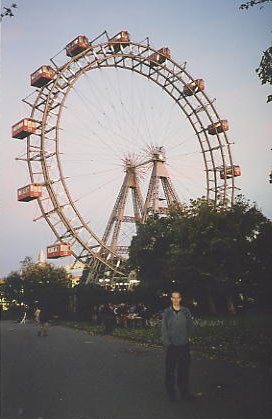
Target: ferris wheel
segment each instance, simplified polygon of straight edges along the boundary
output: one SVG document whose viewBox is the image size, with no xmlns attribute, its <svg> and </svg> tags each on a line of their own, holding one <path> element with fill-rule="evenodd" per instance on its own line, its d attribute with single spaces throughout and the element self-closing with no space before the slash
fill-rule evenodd
<svg viewBox="0 0 272 419">
<path fill-rule="evenodd" d="M 47 248 L 47 258 L 52 259 L 65 256 L 70 256 L 88 266 L 96 275 L 107 270 L 115 275 L 125 275 L 122 266 L 132 236 L 137 229 L 137 225 L 156 213 L 165 214 L 172 202 L 182 202 L 194 197 L 204 196 L 218 205 L 232 205 L 236 191 L 235 179 L 241 174 L 240 167 L 232 162 L 231 143 L 227 135 L 229 125 L 227 119 L 221 119 L 214 106 L 214 99 L 210 99 L 206 92 L 204 79 L 191 76 L 186 68 L 186 63 L 179 64 L 171 58 L 171 51 L 166 47 L 156 49 L 151 46 L 148 38 L 141 42 L 133 42 L 128 31 L 122 31 L 111 38 L 106 31 L 91 41 L 85 36 L 78 36 L 50 60 L 50 65 L 43 65 L 31 75 L 31 86 L 36 88 L 24 101 L 31 109 L 30 115 L 12 126 L 12 138 L 26 139 L 26 147 L 17 159 L 27 163 L 28 179 L 25 186 L 18 189 L 18 200 L 26 202 L 37 199 L 40 214 L 36 219 L 45 219 L 56 237 L 56 242 Z M 130 190 L 132 201 L 127 203 Z"/>
</svg>

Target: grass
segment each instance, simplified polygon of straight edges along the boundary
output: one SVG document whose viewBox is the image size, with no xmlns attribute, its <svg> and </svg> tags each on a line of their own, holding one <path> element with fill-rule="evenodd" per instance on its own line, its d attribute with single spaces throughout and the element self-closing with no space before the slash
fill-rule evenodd
<svg viewBox="0 0 272 419">
<path fill-rule="evenodd" d="M 268 315 L 257 315 L 252 315 L 232 317 L 222 317 L 194 318 L 195 326 L 193 334 L 191 338 L 191 348 L 198 356 L 213 359 L 219 359 L 233 362 L 242 366 L 251 366 L 251 367 L 271 365 L 272 351 L 272 317 Z M 137 342 L 148 345 L 156 346 L 161 345 L 159 327 L 148 327 L 131 329 L 121 328 L 115 328 L 112 335 L 120 338 Z M 60 321 L 59 324 L 81 330 L 83 330 L 92 336 L 104 334 L 103 326 L 97 325 L 90 322 Z"/>
<path fill-rule="evenodd" d="M 225 359 L 243 365 L 249 365 L 253 367 L 271 365 L 272 351 L 272 321 L 271 316 L 265 315 L 252 315 L 233 318 L 209 319 L 197 325 L 191 340 L 192 344 L 192 348 L 201 354 L 212 359 Z"/>
</svg>

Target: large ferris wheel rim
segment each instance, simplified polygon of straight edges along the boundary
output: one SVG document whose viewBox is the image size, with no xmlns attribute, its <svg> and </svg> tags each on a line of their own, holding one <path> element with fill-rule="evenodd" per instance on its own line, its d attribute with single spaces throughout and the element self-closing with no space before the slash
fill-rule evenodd
<svg viewBox="0 0 272 419">
<path fill-rule="evenodd" d="M 112 67 L 130 70 L 138 73 L 150 79 L 160 85 L 161 88 L 167 92 L 165 85 L 160 84 L 149 75 L 144 74 L 142 71 L 139 71 L 132 67 L 127 67 L 123 65 L 119 65 L 116 62 L 110 66 L 107 62 L 109 59 L 119 57 L 126 58 L 130 58 L 134 60 L 139 60 L 140 64 L 144 64 L 150 67 L 147 57 L 138 56 L 134 54 L 123 52 L 119 52 L 111 55 L 104 54 L 103 58 L 97 59 L 92 63 L 88 64 L 77 73 L 68 88 L 60 107 L 59 118 L 60 119 L 63 106 L 67 96 L 72 87 L 81 75 L 92 69 L 107 67 Z M 84 51 L 71 59 L 61 70 L 58 74 L 54 84 L 55 86 L 58 84 L 58 80 L 63 77 L 63 73 L 68 69 L 69 70 L 72 64 L 76 62 L 81 58 L 86 56 L 90 51 L 93 52 L 94 48 L 102 48 L 108 45 L 106 43 L 102 43 L 93 46 L 89 49 Z M 194 95 L 198 100 L 203 109 L 206 113 L 210 121 L 214 122 L 207 108 L 209 105 L 216 116 L 217 122 L 220 118 L 212 102 L 203 90 L 198 95 Z M 186 105 L 182 106 L 181 102 L 177 101 L 177 102 L 195 130 L 195 127 L 189 115 L 184 108 L 187 104 L 194 114 L 194 109 L 186 97 L 182 97 L 186 100 Z M 195 79 L 186 71 L 184 66 L 181 66 L 171 59 L 168 59 L 173 65 L 181 70 L 192 82 Z M 164 65 L 158 65 L 158 67 L 153 69 L 153 74 L 159 73 L 161 68 L 166 69 L 171 74 L 171 70 Z M 133 42 L 130 42 L 130 45 L 146 49 L 146 45 Z M 207 143 L 209 146 L 208 152 L 211 148 L 209 141 L 209 138 L 205 131 L 205 126 L 201 125 L 202 129 L 205 134 Z M 216 132 L 217 139 L 220 145 L 221 150 L 223 146 L 221 142 L 220 135 Z M 230 144 L 225 131 L 223 133 L 228 148 Z M 200 144 L 205 162 L 206 162 L 206 156 L 201 141 Z M 202 95 L 208 103 L 203 104 L 200 98 Z M 156 52 L 158 51 L 148 46 L 148 50 L 152 52 Z M 201 120 L 195 111 L 198 122 L 201 123 Z M 173 82 L 169 82 L 169 86 L 175 84 L 174 80 Z M 230 162 L 232 165 L 232 159 L 229 151 Z M 102 65 L 100 64 L 106 60 L 106 65 Z M 199 138 L 199 133 L 196 129 L 195 131 Z M 224 155 L 222 152 L 222 158 L 224 162 Z M 217 170 L 214 164 L 214 172 Z M 182 79 L 178 79 L 177 81 L 182 81 Z M 211 155 L 212 161 L 214 157 Z M 208 187 L 206 191 L 210 191 Z M 172 75 L 175 76 L 175 75 L 172 71 Z M 225 186 L 226 184 L 226 178 L 225 180 Z M 233 177 L 232 180 L 234 182 Z"/>
<path fill-rule="evenodd" d="M 144 64 L 150 68 L 150 62 L 147 57 L 144 57 L 122 51 L 120 52 L 109 55 L 103 54 L 103 58 L 99 59 L 95 59 L 92 63 L 88 64 L 77 73 L 68 88 L 62 102 L 63 105 L 70 90 L 81 75 L 92 69 L 107 67 L 112 67 L 130 70 L 138 73 L 150 79 L 156 83 L 165 91 L 169 93 L 166 89 L 165 85 L 160 84 L 149 75 L 144 74 L 141 70 L 139 72 L 136 68 L 123 65 L 119 65 L 115 62 L 110 65 L 107 62 L 110 58 L 122 57 L 123 60 L 129 58 L 137 61 L 138 59 L 140 64 Z M 212 102 L 204 91 L 200 91 L 198 95 L 194 95 L 197 99 L 211 122 L 215 122 L 207 109 L 209 105 L 216 117 L 217 122 L 220 118 Z M 86 56 L 90 51 L 92 55 L 94 48 L 104 49 L 102 47 L 108 47 L 108 42 L 94 45 L 71 59 L 66 65 L 64 65 L 55 82 L 56 85 L 62 76 L 64 71 L 70 68 L 71 64 L 78 62 L 79 59 Z M 194 108 L 191 105 L 185 95 L 183 98 L 187 102 L 184 107 L 180 101 L 176 101 L 189 120 L 194 130 L 195 126 L 185 108 L 187 104 L 194 114 Z M 192 82 L 195 79 L 186 71 L 185 67 L 178 64 L 173 60 L 169 58 L 167 60 L 184 73 Z M 131 41 L 129 46 L 143 48 L 154 53 L 159 52 L 148 45 L 136 43 Z M 205 135 L 208 146 L 208 151 L 211 151 L 211 147 L 208 136 L 205 130 L 206 128 L 201 122 L 201 118 L 199 118 L 197 113 L 195 112 L 197 118 Z M 153 74 L 157 73 L 158 74 L 162 68 L 165 69 L 174 76 L 176 75 L 168 68 L 164 65 L 158 65 L 157 68 L 152 67 Z M 225 131 L 223 133 L 228 149 L 231 166 L 232 164 L 232 159 L 229 147 L 230 145 Z M 202 142 L 199 141 L 201 147 L 205 165 L 206 173 L 206 177 L 208 171 L 206 161 L 206 157 Z M 221 151 L 223 147 L 221 141 L 220 134 L 216 133 Z M 216 171 L 216 167 L 213 160 L 213 156 L 211 153 L 214 174 Z M 224 195 L 225 195 L 227 183 L 225 178 L 224 181 Z M 201 100 L 201 94 L 208 103 L 203 104 Z M 234 178 L 232 178 L 232 190 L 234 190 Z M 224 153 L 221 153 L 224 167 Z M 199 133 L 196 129 L 195 131 L 199 140 Z M 207 194 L 211 190 L 207 186 Z M 106 61 L 106 66 L 100 64 Z M 62 109 L 62 105 L 59 113 L 61 116 Z M 232 192 L 231 203 L 233 202 L 233 194 Z M 175 81 L 168 83 L 174 85 Z M 216 176 L 214 176 L 215 182 L 216 184 Z M 182 79 L 178 79 L 177 81 L 182 81 Z"/>
<path fill-rule="evenodd" d="M 72 88 L 81 75 L 92 69 L 107 67 L 112 67 L 125 69 L 133 71 L 146 77 L 153 81 L 169 94 L 169 92 L 166 87 L 182 81 L 183 85 L 185 84 L 181 77 L 177 78 L 177 74 L 173 71 L 178 68 L 180 75 L 185 74 L 188 79 L 194 82 L 194 78 L 186 71 L 185 66 L 181 66 L 172 59 L 166 59 L 173 67 L 172 71 L 166 64 L 160 64 L 155 67 L 151 67 L 148 57 L 125 52 L 122 48 L 117 53 L 107 54 L 103 49 L 108 47 L 108 42 L 93 45 L 88 49 L 70 59 L 61 69 L 51 60 L 57 70 L 57 74 L 56 78 L 53 82 L 39 90 L 35 103 L 33 104 L 31 116 L 35 116 L 37 104 L 42 95 L 47 96 L 46 105 L 43 114 L 41 125 L 42 129 L 41 138 L 41 148 L 44 152 L 45 135 L 47 119 L 50 112 L 50 107 L 49 105 L 54 89 L 60 90 L 59 81 L 65 79 L 65 72 L 71 72 L 72 65 L 77 65 L 80 60 L 90 55 L 94 55 L 94 51 L 99 49 L 102 56 L 90 63 L 89 62 L 74 75 L 66 86 L 67 89 L 63 95 L 59 108 L 56 127 L 56 147 L 58 150 L 59 140 L 59 129 L 62 112 L 67 97 Z M 208 174 L 208 166 L 206 157 L 206 153 L 209 152 L 212 161 L 214 177 L 216 180 L 216 169 L 209 138 L 200 117 L 186 96 L 181 97 L 186 102 L 183 107 L 182 100 L 178 100 L 172 96 L 189 120 L 198 138 L 201 147 L 206 173 L 206 180 L 209 181 Z M 58 214 L 66 226 L 72 230 L 71 224 L 58 204 L 58 200 L 50 181 L 50 174 L 46 162 L 46 158 L 43 158 L 41 162 L 48 194 L 54 205 L 58 210 Z M 93 232 L 83 219 L 75 206 L 65 181 L 58 152 L 56 152 L 56 158 L 62 184 L 68 199 L 79 218 L 84 226 L 99 243 L 108 250 L 110 250 Z M 218 121 L 220 118 L 210 98 L 202 91 L 194 95 L 202 109 L 206 114 L 211 122 L 215 122 L 208 110 L 209 106 Z M 202 129 L 209 147 L 204 151 L 203 144 L 199 139 L 200 133 L 196 128 L 191 116 L 195 116 Z M 124 65 L 126 59 L 131 59 L 132 61 L 138 61 L 139 65 L 145 65 L 150 70 L 148 75 L 142 72 L 142 68 L 138 69 Z M 152 78 L 155 73 L 167 80 L 166 76 L 161 72 L 166 71 L 174 77 L 172 81 L 168 80 L 168 84 L 162 84 Z M 148 45 L 137 43 L 130 41 L 130 48 L 144 49 L 149 52 L 154 53 L 159 52 Z M 230 162 L 232 165 L 232 159 L 230 151 L 230 143 L 225 132 L 223 134 L 225 142 L 227 146 Z M 216 134 L 223 162 L 224 160 L 223 146 L 220 135 Z M 47 216 L 45 216 L 46 220 L 57 237 L 60 239 L 59 235 Z M 31 160 L 27 159 L 32 182 L 34 180 L 34 176 L 31 165 Z M 41 201 L 39 199 L 39 203 L 42 213 L 46 215 Z M 234 180 L 232 177 L 232 198 L 233 200 Z M 224 189 L 224 195 L 225 197 L 227 184 L 225 178 Z M 100 258 L 97 253 L 93 251 L 93 256 Z M 185 108 L 186 106 L 191 110 L 190 115 Z M 119 57 L 123 65 L 116 62 Z M 89 247 L 82 243 L 82 245 L 90 251 Z M 107 62 L 113 59 L 114 63 L 110 64 Z M 30 143 L 28 138 L 28 157 Z M 78 238 L 77 234 L 74 230 L 73 235 Z M 105 262 L 102 257 L 101 263 Z M 202 98 L 207 102 L 203 103 Z M 114 255 L 120 258 L 119 254 Z M 210 192 L 209 187 L 206 192 Z"/>
</svg>

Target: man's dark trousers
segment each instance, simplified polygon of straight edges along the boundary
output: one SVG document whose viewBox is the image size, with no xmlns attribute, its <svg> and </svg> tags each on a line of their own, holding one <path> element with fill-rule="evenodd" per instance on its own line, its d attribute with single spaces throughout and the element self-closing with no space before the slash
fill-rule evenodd
<svg viewBox="0 0 272 419">
<path fill-rule="evenodd" d="M 167 392 L 169 397 L 172 398 L 175 396 L 175 369 L 177 369 L 177 385 L 179 389 L 181 395 L 189 393 L 189 375 L 191 359 L 190 352 L 190 347 L 189 342 L 184 345 L 172 345 L 172 344 L 167 347 L 166 358 L 166 370 L 165 383 Z"/>
</svg>

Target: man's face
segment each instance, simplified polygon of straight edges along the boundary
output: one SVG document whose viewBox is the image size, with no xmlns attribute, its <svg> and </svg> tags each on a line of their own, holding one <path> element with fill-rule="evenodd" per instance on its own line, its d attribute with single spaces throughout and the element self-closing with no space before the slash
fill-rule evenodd
<svg viewBox="0 0 272 419">
<path fill-rule="evenodd" d="M 181 302 L 182 298 L 180 293 L 176 292 L 175 292 L 171 294 L 171 300 L 173 305 L 175 306 L 179 306 Z"/>
</svg>

